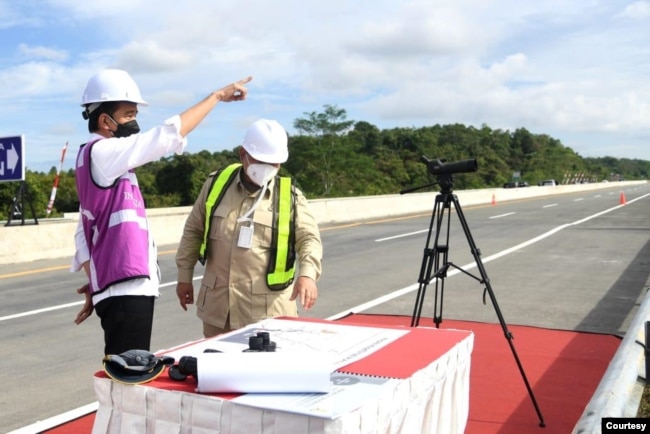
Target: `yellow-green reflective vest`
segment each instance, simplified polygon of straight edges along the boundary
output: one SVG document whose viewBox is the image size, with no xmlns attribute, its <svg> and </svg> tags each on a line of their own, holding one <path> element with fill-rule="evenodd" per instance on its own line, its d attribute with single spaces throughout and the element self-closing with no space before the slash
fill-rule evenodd
<svg viewBox="0 0 650 434">
<path fill-rule="evenodd" d="M 276 177 L 274 188 L 274 195 L 271 250 L 267 272 L 267 286 L 272 290 L 283 290 L 293 282 L 295 273 L 295 225 L 294 200 L 292 179 L 288 177 Z M 200 248 L 200 255 L 199 260 L 204 266 L 207 257 L 208 241 L 212 220 L 212 216 L 226 191 L 236 177 L 237 172 L 241 165 L 237 163 L 228 166 L 216 174 L 206 200 L 205 207 L 206 213 L 203 242 Z"/>
</svg>

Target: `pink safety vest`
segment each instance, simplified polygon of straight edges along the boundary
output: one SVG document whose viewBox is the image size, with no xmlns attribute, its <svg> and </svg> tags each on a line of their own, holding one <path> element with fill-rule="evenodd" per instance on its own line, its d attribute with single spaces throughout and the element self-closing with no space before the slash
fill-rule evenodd
<svg viewBox="0 0 650 434">
<path fill-rule="evenodd" d="M 123 174 L 110 187 L 102 187 L 94 183 L 91 172 L 91 150 L 96 141 L 81 145 L 76 162 L 76 183 L 78 196 L 80 203 L 80 216 L 92 263 L 97 275 L 91 277 L 90 287 L 93 294 L 100 293 L 113 284 L 133 279 L 150 277 L 148 239 L 148 227 L 144 200 L 140 191 L 135 173 L 131 170 Z"/>
</svg>

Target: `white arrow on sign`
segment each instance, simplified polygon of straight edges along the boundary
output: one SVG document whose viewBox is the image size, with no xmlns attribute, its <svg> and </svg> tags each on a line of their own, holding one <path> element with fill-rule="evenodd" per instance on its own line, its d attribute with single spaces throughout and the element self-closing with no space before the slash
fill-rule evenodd
<svg viewBox="0 0 650 434">
<path fill-rule="evenodd" d="M 19 159 L 19 156 L 15 149 L 14 150 L 13 144 L 9 145 L 11 146 L 9 150 L 7 150 L 7 168 L 14 172 Z"/>
</svg>

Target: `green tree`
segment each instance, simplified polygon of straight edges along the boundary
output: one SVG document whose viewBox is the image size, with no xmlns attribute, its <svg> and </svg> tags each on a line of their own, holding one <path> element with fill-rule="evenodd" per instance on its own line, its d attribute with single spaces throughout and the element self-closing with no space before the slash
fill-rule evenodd
<svg viewBox="0 0 650 434">
<path fill-rule="evenodd" d="M 294 128 L 307 135 L 319 137 L 332 136 L 337 136 L 345 134 L 355 122 L 346 120 L 347 114 L 346 109 L 341 109 L 335 106 L 325 104 L 323 112 L 317 113 L 318 112 L 303 113 L 308 118 L 299 118 L 294 121 Z"/>
<path fill-rule="evenodd" d="M 532 184 L 552 178 L 560 182 L 575 182 L 579 173 L 591 181 L 630 179 L 648 179 L 650 175 L 650 161 L 635 159 L 619 159 L 612 157 L 584 158 L 554 138 L 544 134 L 534 134 L 523 127 L 513 131 L 493 130 L 486 125 L 477 128 L 460 124 L 436 125 L 420 127 L 381 129 L 365 121 L 349 121 L 345 110 L 332 105 L 325 105 L 323 112 L 304 113 L 305 117 L 294 122 L 299 134 L 289 137 L 290 159 L 282 166 L 281 173 L 293 177 L 307 197 L 341 197 L 383 194 L 395 194 L 403 189 L 427 185 L 435 180 L 421 157 L 445 159 L 450 162 L 474 158 L 478 161 L 478 172 L 454 174 L 454 188 L 458 190 L 501 186 L 512 178 L 513 172 L 521 172 L 522 179 Z M 206 151 L 171 156 L 138 168 L 136 172 L 148 208 L 185 206 L 193 204 L 209 174 L 238 160 L 238 148 L 212 153 Z M 53 167 L 46 174 L 27 170 L 26 181 L 30 199 L 38 218 L 44 218 L 57 169 Z M 79 205 L 76 193 L 74 169 L 60 174 L 58 189 L 51 216 L 58 216 L 66 212 L 77 212 Z M 21 182 L 0 182 L 0 219 L 6 220 Z M 26 218 L 31 217 L 31 209 L 26 209 Z"/>
<path fill-rule="evenodd" d="M 321 182 L 322 190 L 319 195 L 329 196 L 337 183 L 343 178 L 346 169 L 345 160 L 342 156 L 344 150 L 340 136 L 346 133 L 355 122 L 347 119 L 346 111 L 335 106 L 325 105 L 324 112 L 319 113 L 313 112 L 305 114 L 307 118 L 299 118 L 294 121 L 294 127 L 300 132 L 316 138 L 317 146 L 309 153 L 314 157 L 310 168 Z"/>
</svg>

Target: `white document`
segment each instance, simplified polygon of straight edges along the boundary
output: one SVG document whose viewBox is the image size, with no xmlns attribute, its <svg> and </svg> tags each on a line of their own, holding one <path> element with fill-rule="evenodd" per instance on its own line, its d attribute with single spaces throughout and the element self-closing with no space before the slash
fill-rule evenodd
<svg viewBox="0 0 650 434">
<path fill-rule="evenodd" d="M 324 353 L 300 353 L 292 352 L 288 353 L 268 352 L 232 352 L 230 353 L 205 353 L 197 355 L 198 392 L 209 393 L 325 393 L 330 392 L 330 375 L 334 369 L 331 356 Z"/>
<path fill-rule="evenodd" d="M 384 397 L 394 389 L 400 380 L 381 377 L 366 376 L 354 374 L 335 372 L 330 376 L 331 392 L 324 394 L 313 393 L 309 394 L 300 393 L 292 394 L 247 394 L 231 399 L 235 403 L 260 408 L 294 413 L 330 419 L 334 419 L 361 407 L 370 401 Z"/>
</svg>

